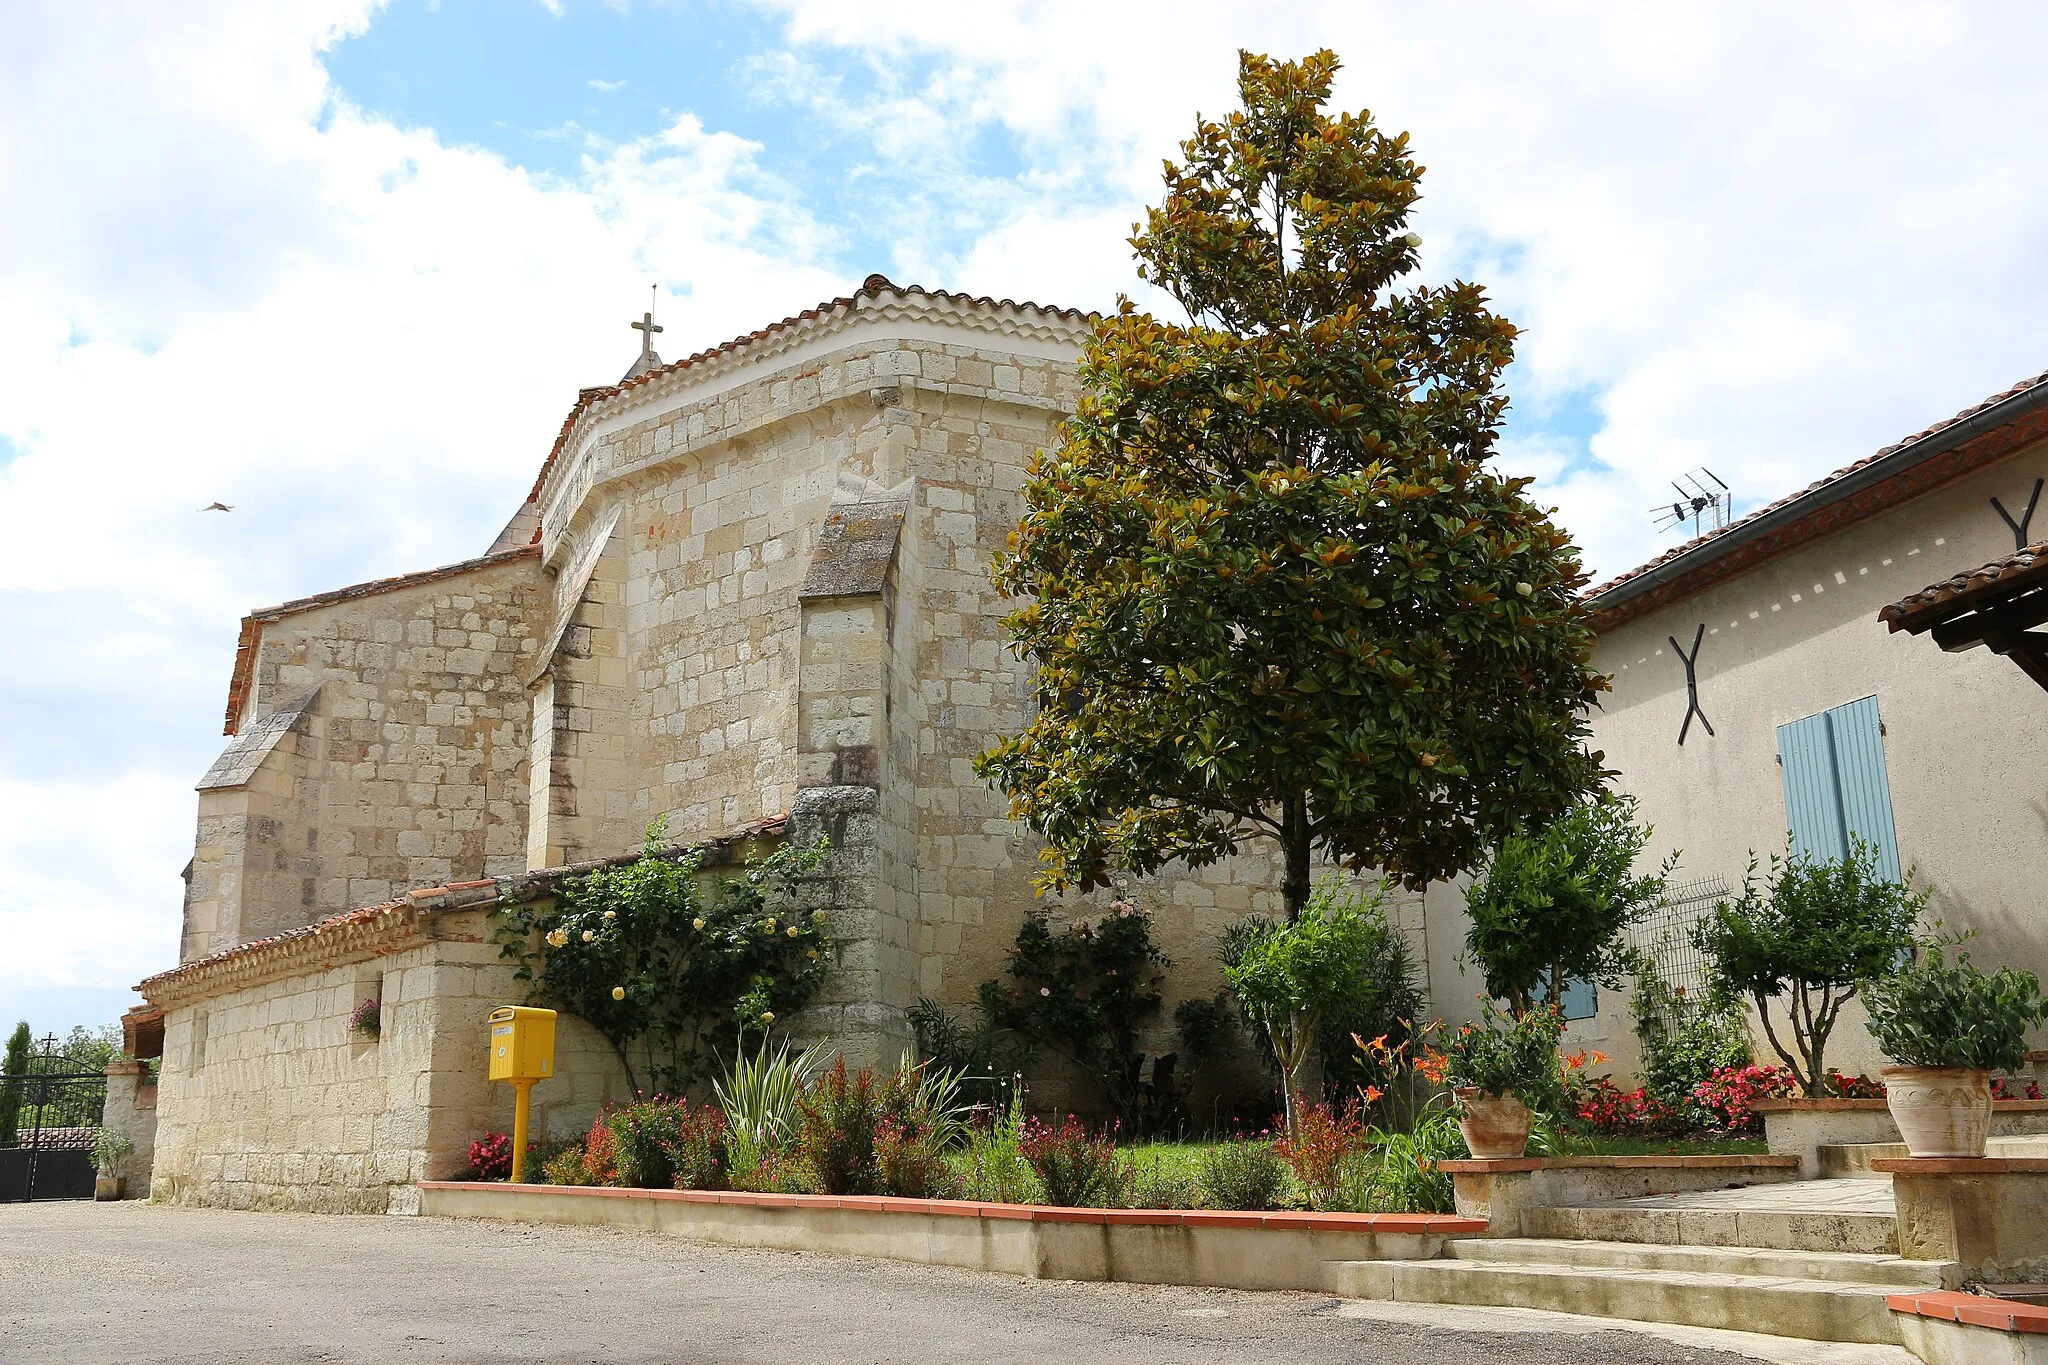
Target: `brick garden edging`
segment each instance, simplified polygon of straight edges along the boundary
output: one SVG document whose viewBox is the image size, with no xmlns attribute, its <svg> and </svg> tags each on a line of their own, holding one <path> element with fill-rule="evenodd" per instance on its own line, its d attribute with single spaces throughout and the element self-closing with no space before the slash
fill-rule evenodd
<svg viewBox="0 0 2048 1365">
<path fill-rule="evenodd" d="M 2048 1309 L 1997 1297 L 1953 1291 L 1932 1291 L 1889 1295 L 1886 1302 L 1896 1317 L 1907 1349 L 1929 1365 L 2041 1365 L 2048 1360 Z"/>
<path fill-rule="evenodd" d="M 1448 1237 L 1484 1233 L 1485 1222 L 1451 1215 L 1095 1209 L 894 1198 L 553 1186 L 496 1182 L 420 1181 L 423 1215 L 550 1223 L 634 1227 L 722 1245 L 868 1256 L 1049 1279 L 1096 1280 L 1251 1289 L 1329 1290 L 1326 1264 L 1344 1261 L 1434 1259 Z"/>
</svg>

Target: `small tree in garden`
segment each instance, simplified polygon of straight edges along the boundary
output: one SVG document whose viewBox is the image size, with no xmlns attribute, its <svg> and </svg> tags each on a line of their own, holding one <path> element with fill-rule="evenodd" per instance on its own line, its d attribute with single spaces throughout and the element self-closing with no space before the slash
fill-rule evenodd
<svg viewBox="0 0 2048 1365">
<path fill-rule="evenodd" d="M 1676 854 L 1651 873 L 1637 875 L 1634 870 L 1652 835 L 1651 828 L 1635 823 L 1636 799 L 1626 795 L 1578 804 L 1540 830 L 1510 835 L 1495 853 L 1465 898 L 1470 918 L 1466 947 L 1483 968 L 1488 995 L 1506 1000 L 1515 1014 L 1526 1014 L 1541 1000 L 1560 1001 L 1567 981 L 1584 980 L 1617 987 L 1631 964 L 1622 933 L 1660 900 Z"/>
<path fill-rule="evenodd" d="M 1082 361 L 1083 395 L 1058 447 L 1033 460 L 1020 524 L 994 567 L 997 586 L 1026 602 L 1005 621 L 1014 651 L 1037 666 L 1037 718 L 977 760 L 977 772 L 1011 798 L 1012 812 L 1046 840 L 1045 888 L 1104 886 L 1117 869 L 1146 874 L 1174 861 L 1204 866 L 1266 839 L 1278 845 L 1290 919 L 1307 906 L 1315 853 L 1419 887 L 1469 868 L 1483 850 L 1526 820 L 1563 810 L 1598 782 L 1598 756 L 1586 753 L 1586 709 L 1606 684 L 1589 663 L 1593 635 L 1576 594 L 1586 581 L 1570 538 L 1510 480 L 1487 466 L 1508 400 L 1498 385 L 1516 334 L 1473 283 L 1405 286 L 1420 241 L 1407 230 L 1421 175 L 1403 136 L 1386 135 L 1369 116 L 1325 113 L 1338 59 L 1321 51 L 1298 63 L 1241 54 L 1241 110 L 1198 126 L 1166 173 L 1166 196 L 1133 239 L 1142 274 L 1174 298 L 1191 321 L 1179 326 L 1122 306 L 1099 322 Z"/>
<path fill-rule="evenodd" d="M 7 1040 L 4 1062 L 0 1062 L 0 1146 L 12 1146 L 17 1139 L 20 1113 L 24 1098 L 24 1084 L 19 1078 L 27 1075 L 34 1037 L 26 1020 L 20 1022 Z"/>
<path fill-rule="evenodd" d="M 1774 1052 L 1794 1073 L 1806 1096 L 1826 1094 L 1825 1048 L 1845 1003 L 1856 995 L 1860 983 L 1892 973 L 1914 946 L 1917 920 L 1929 897 L 1883 875 L 1873 846 L 1854 838 L 1847 858 L 1820 860 L 1797 854 L 1785 859 L 1774 856 L 1761 889 L 1752 860 L 1739 900 L 1722 902 L 1692 932 L 1694 942 L 1709 961 L 1715 988 L 1727 996 L 1751 1001 Z M 1790 1046 L 1772 1020 L 1770 1005 L 1782 999 Z"/>
<path fill-rule="evenodd" d="M 1225 967 L 1226 981 L 1269 1040 L 1280 1072 L 1289 1138 L 1298 1138 L 1305 1067 L 1328 1019 L 1357 1012 L 1363 998 L 1379 984 L 1374 963 L 1394 936 L 1380 913 L 1378 895 L 1344 891 L 1339 884 L 1327 882 L 1315 892 L 1299 920 L 1269 923 L 1260 931 L 1249 935 L 1234 965 Z"/>
<path fill-rule="evenodd" d="M 720 1059 L 737 1053 L 742 1030 L 761 1032 L 808 1004 L 829 970 L 830 934 L 823 911 L 801 916 L 793 907 L 796 885 L 824 857 L 825 846 L 781 845 L 703 895 L 695 882 L 703 855 L 665 846 L 665 821 L 654 824 L 641 857 L 564 883 L 553 902 L 502 910 L 498 933 L 503 955 L 521 962 L 516 976 L 533 983 L 535 997 L 584 1018 L 609 1041 L 636 1090 L 643 1076 L 656 1088 L 676 1093 L 714 1077 Z"/>
</svg>

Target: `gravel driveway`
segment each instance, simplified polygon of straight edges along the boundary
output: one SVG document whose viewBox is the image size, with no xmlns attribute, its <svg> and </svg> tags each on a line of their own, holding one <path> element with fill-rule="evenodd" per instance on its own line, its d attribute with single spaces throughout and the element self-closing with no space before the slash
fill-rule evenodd
<svg viewBox="0 0 2048 1365">
<path fill-rule="evenodd" d="M 1360 1304 L 1323 1296 L 1024 1281 L 977 1273 L 835 1257 L 716 1249 L 642 1233 L 421 1219 L 248 1213 L 111 1204 L 0 1205 L 0 1365 L 207 1362 L 488 1362 L 492 1365 L 624 1365 L 628 1362 L 963 1362 L 967 1365 L 1063 1365 L 1067 1362 L 1370 1362 L 1374 1365 L 1513 1365 L 1517 1362 L 1716 1365 L 1750 1355 L 1796 1365 L 1906 1365 L 1904 1352 L 1675 1329 L 1627 1331 L 1593 1320 L 1511 1311 Z"/>
</svg>

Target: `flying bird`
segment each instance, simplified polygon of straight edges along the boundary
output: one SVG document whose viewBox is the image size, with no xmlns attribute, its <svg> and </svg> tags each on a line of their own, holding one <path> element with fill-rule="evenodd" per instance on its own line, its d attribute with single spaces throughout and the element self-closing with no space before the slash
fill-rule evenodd
<svg viewBox="0 0 2048 1365">
<path fill-rule="evenodd" d="M 207 506 L 197 510 L 204 512 L 210 511 L 230 512 L 234 509 L 230 506 L 218 501 L 214 501 Z"/>
</svg>

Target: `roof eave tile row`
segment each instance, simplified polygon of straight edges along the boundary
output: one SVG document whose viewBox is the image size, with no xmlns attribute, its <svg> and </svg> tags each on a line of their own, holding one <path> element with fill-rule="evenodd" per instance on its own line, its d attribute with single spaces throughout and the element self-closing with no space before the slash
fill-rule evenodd
<svg viewBox="0 0 2048 1365">
<path fill-rule="evenodd" d="M 1601 601 L 1665 566 L 1717 543 L 1727 545 L 1723 554 L 1702 564 L 1680 582 L 1695 583 L 1742 549 L 1747 535 L 1757 523 L 1825 490 L 1848 477 L 1924 443 L 1992 409 L 2048 383 L 2048 371 L 2022 381 L 1916 433 L 1837 470 L 1811 484 L 1731 522 L 1728 526 L 1695 538 L 1586 591 L 1584 598 L 1604 626 L 1616 624 L 1648 610 L 1627 599 L 1603 608 Z M 1874 498 L 1870 507 L 1859 509 L 1859 515 L 1890 506 L 1926 490 L 1910 482 L 1896 485 L 1889 481 L 1877 487 L 1891 490 L 1891 496 Z M 1810 538 L 1812 533 L 1837 529 L 1831 520 L 1816 527 L 1804 522 L 1796 524 L 1806 532 L 1785 536 L 1786 544 L 1769 546 L 1754 558 L 1761 561 Z"/>
<path fill-rule="evenodd" d="M 422 917 L 524 904 L 555 893 L 565 881 L 640 859 L 640 852 L 499 877 L 410 890 L 388 901 L 357 908 L 207 955 L 145 979 L 134 988 L 154 1007 L 166 1007 L 342 961 L 389 954 L 414 945 L 420 939 Z M 696 855 L 715 867 L 749 841 L 786 834 L 789 816 L 778 813 L 693 845 L 663 849 L 658 856 L 679 859 Z"/>
</svg>

